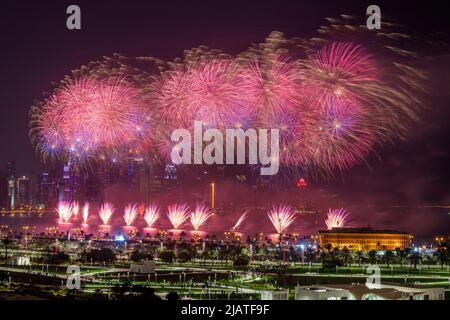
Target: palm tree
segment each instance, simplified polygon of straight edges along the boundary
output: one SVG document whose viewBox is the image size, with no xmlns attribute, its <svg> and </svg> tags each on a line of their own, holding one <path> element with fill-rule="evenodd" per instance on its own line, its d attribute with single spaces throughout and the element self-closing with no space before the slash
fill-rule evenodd
<svg viewBox="0 0 450 320">
<path fill-rule="evenodd" d="M 385 253 L 384 259 L 385 257 L 385 262 L 387 265 L 388 268 L 390 265 L 391 260 L 392 262 L 393 256 L 393 252 L 391 250 L 387 250 Z"/>
<path fill-rule="evenodd" d="M 435 254 L 437 258 L 437 259 L 441 265 L 441 269 L 443 270 L 444 266 L 448 259 L 448 252 L 446 247 L 440 245 L 436 251 L 435 250 Z"/>
<path fill-rule="evenodd" d="M 400 266 L 402 270 L 403 264 L 403 260 L 405 253 L 405 251 L 399 248 L 397 248 L 395 249 L 397 254 L 399 255 L 400 259 Z"/>
<path fill-rule="evenodd" d="M 3 240 L 3 242 L 5 249 L 5 265 L 7 265 L 8 261 L 8 247 L 11 242 L 11 241 L 12 240 L 7 237 L 6 236 Z"/>
<path fill-rule="evenodd" d="M 343 255 L 344 259 L 344 265 L 347 266 L 348 266 L 348 263 L 350 259 L 350 250 L 346 247 L 345 246 L 342 250 Z"/>
<path fill-rule="evenodd" d="M 370 264 L 375 264 L 376 262 L 376 251 L 374 250 L 370 250 L 368 254 L 369 254 L 369 260 Z"/>
</svg>

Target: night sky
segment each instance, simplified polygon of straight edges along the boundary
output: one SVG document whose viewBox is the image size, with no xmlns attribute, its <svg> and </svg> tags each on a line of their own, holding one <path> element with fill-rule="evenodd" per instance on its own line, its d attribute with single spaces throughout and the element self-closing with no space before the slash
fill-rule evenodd
<svg viewBox="0 0 450 320">
<path fill-rule="evenodd" d="M 4 168 L 8 160 L 16 159 L 18 174 L 34 173 L 41 168 L 28 139 L 28 111 L 33 100 L 42 98 L 42 93 L 52 89 L 52 82 L 57 82 L 73 69 L 116 52 L 129 56 L 152 56 L 168 60 L 182 56 L 183 51 L 203 44 L 234 55 L 246 50 L 250 44 L 263 42 L 271 31 L 281 31 L 288 37 L 309 37 L 316 34 L 317 27 L 326 23 L 325 18 L 345 13 L 364 17 L 367 5 L 376 3 L 381 7 L 382 13 L 411 28 L 412 32 L 426 36 L 431 34 L 448 44 L 450 24 L 444 2 L 428 1 L 333 1 L 190 1 L 61 1 L 2 1 L 1 32 L 2 50 L 1 54 L 0 129 L 0 169 Z M 450 214 L 450 133 L 449 119 L 450 49 L 444 45 L 427 59 L 425 68 L 431 74 L 426 107 L 421 115 L 422 121 L 412 129 L 408 140 L 379 150 L 364 164 L 320 185 L 336 192 L 347 203 L 366 206 L 406 206 L 410 208 L 425 205 L 449 206 L 446 210 Z M 82 13 L 82 31 L 70 31 L 66 29 L 66 7 L 71 4 L 80 5 Z M 435 220 L 441 232 L 450 232 L 449 221 L 450 215 Z M 424 212 L 419 220 L 424 221 L 427 216 Z"/>
</svg>

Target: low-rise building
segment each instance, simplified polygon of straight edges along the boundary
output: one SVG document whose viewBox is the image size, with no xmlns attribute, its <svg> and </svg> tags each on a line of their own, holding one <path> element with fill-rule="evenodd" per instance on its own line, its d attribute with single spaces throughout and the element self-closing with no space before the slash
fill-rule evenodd
<svg viewBox="0 0 450 320">
<path fill-rule="evenodd" d="M 332 229 L 319 231 L 319 236 L 320 244 L 323 248 L 330 244 L 334 248 L 346 248 L 350 250 L 366 251 L 373 250 L 391 250 L 400 249 L 402 250 L 411 246 L 413 236 L 409 233 L 387 230 L 375 230 L 371 228 L 334 228 Z"/>
<path fill-rule="evenodd" d="M 132 272 L 144 274 L 155 273 L 155 263 L 153 260 L 149 260 L 147 259 L 142 262 L 140 262 L 132 263 L 130 267 L 130 272 Z"/>
<path fill-rule="evenodd" d="M 277 289 L 275 290 L 269 290 L 261 291 L 261 300 L 289 300 L 289 290 L 287 289 Z"/>
<path fill-rule="evenodd" d="M 363 284 L 344 284 L 346 285 L 306 286 L 297 286 L 295 289 L 295 299 L 298 300 L 445 300 L 445 292 L 444 288 L 440 288 L 423 286 L 408 285 L 388 284 L 379 284 L 376 288 L 367 286 Z"/>
</svg>

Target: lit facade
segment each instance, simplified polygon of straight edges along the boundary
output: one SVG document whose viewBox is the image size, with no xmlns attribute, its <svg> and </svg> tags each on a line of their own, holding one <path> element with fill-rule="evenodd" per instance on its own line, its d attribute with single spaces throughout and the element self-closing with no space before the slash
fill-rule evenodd
<svg viewBox="0 0 450 320">
<path fill-rule="evenodd" d="M 401 232 L 386 230 L 376 230 L 369 228 L 334 228 L 331 230 L 319 231 L 320 246 L 325 247 L 330 244 L 334 248 L 342 248 L 346 247 L 350 250 L 366 251 L 375 250 L 391 250 L 400 249 L 402 250 L 411 246 L 411 242 L 414 237 L 410 234 Z"/>
<path fill-rule="evenodd" d="M 31 187 L 31 181 L 28 177 L 22 176 L 17 179 L 17 205 L 22 206 L 27 206 L 31 205 L 32 194 L 30 193 L 32 192 Z"/>
</svg>

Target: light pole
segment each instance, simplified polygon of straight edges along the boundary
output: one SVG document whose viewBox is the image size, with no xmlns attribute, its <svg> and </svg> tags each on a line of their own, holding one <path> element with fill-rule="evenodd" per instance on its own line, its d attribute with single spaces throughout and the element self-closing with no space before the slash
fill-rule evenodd
<svg viewBox="0 0 450 320">
<path fill-rule="evenodd" d="M 215 184 L 213 181 L 211 184 L 211 208 L 214 209 L 215 209 Z"/>
</svg>

